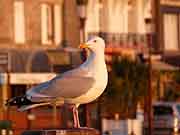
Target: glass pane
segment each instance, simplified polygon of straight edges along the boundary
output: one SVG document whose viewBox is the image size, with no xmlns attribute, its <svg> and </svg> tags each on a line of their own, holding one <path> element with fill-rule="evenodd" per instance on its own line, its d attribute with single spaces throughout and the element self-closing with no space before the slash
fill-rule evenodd
<svg viewBox="0 0 180 135">
<path fill-rule="evenodd" d="M 165 50 L 177 50 L 178 48 L 178 15 L 176 14 L 164 14 L 164 38 L 165 46 Z"/>
<path fill-rule="evenodd" d="M 48 34 L 47 35 L 48 31 L 47 26 L 48 28 L 47 23 L 47 11 L 46 13 L 47 9 L 47 5 L 46 4 L 42 4 L 41 7 L 41 30 L 42 44 L 47 44 L 48 42 L 47 40 Z"/>
<path fill-rule="evenodd" d="M 62 40 L 62 30 L 63 32 L 62 27 L 62 19 L 63 15 L 62 17 L 61 7 L 59 5 L 55 5 L 54 8 L 54 37 L 55 35 L 54 39 L 56 44 L 60 44 L 60 43 Z"/>
<path fill-rule="evenodd" d="M 154 113 L 154 115 L 173 115 L 173 112 L 172 107 L 166 106 L 155 106 L 153 107 Z"/>
</svg>

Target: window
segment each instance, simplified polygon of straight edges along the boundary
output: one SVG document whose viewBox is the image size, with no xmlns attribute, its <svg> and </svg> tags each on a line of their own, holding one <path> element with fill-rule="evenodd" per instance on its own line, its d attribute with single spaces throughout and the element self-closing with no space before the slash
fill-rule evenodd
<svg viewBox="0 0 180 135">
<path fill-rule="evenodd" d="M 15 1 L 14 4 L 14 34 L 15 42 L 21 44 L 23 44 L 25 41 L 25 28 L 24 13 L 24 5 L 23 1 Z"/>
<path fill-rule="evenodd" d="M 168 14 L 164 14 L 164 38 L 165 46 L 165 50 L 178 50 L 179 37 L 177 36 L 179 36 L 178 29 L 179 25 L 178 27 L 179 23 L 179 14 L 174 14 L 166 13 Z"/>
<path fill-rule="evenodd" d="M 60 9 L 61 10 L 59 5 L 42 4 L 41 7 L 41 33 L 42 39 L 41 37 L 42 43 L 43 44 L 53 44 L 51 43 L 59 44 L 61 40 L 61 31 L 62 27 L 61 20 L 61 13 Z"/>
<path fill-rule="evenodd" d="M 172 107 L 168 106 L 165 106 L 161 105 L 159 106 L 155 106 L 153 107 L 154 111 L 154 115 L 156 116 L 165 115 L 173 115 L 173 111 Z"/>
<path fill-rule="evenodd" d="M 15 97 L 24 95 L 26 92 L 27 86 L 25 85 L 11 85 L 11 91 L 12 89 L 11 94 L 12 98 Z"/>
<path fill-rule="evenodd" d="M 55 30 L 54 31 L 55 35 L 54 40 L 56 44 L 61 44 L 59 43 L 63 40 L 61 39 L 62 37 L 62 23 L 61 19 L 62 21 L 62 16 L 63 16 L 61 11 L 61 7 L 59 5 L 55 5 L 54 8 L 54 28 Z"/>
</svg>

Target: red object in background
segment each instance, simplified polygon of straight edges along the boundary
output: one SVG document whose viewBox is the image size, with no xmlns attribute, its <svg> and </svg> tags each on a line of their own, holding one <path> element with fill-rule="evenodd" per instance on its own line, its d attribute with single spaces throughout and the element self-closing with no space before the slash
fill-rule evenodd
<svg viewBox="0 0 180 135">
<path fill-rule="evenodd" d="M 31 124 L 29 128 L 28 122 L 29 124 L 28 117 L 28 113 L 26 112 L 18 112 L 16 107 L 12 107 L 10 111 L 9 120 L 13 121 L 12 122 L 13 128 L 13 133 L 14 135 L 18 135 L 22 134 L 22 132 L 28 129 L 32 129 L 36 130 L 45 129 L 54 128 L 53 122 L 50 122 L 53 120 L 53 116 L 52 111 L 50 108 L 49 111 L 46 107 L 46 109 L 37 109 L 31 110 L 31 114 L 32 112 L 35 116 L 35 119 L 33 120 L 31 120 Z M 56 127 L 59 128 L 61 123 L 61 115 L 58 115 L 58 114 L 62 114 L 60 113 L 60 109 L 58 109 L 57 113 L 57 124 Z"/>
</svg>

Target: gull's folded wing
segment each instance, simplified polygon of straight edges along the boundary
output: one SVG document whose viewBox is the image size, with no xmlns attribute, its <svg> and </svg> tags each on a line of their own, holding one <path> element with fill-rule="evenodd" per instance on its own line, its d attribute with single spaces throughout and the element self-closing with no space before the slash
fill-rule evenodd
<svg viewBox="0 0 180 135">
<path fill-rule="evenodd" d="M 94 79 L 89 77 L 85 77 L 71 76 L 66 76 L 68 77 L 57 78 L 59 79 L 54 79 L 51 81 L 40 84 L 33 88 L 28 91 L 27 91 L 26 95 L 28 96 L 35 97 L 55 97 L 72 98 L 77 97 L 81 95 L 86 93 L 92 86 L 94 82 Z"/>
<path fill-rule="evenodd" d="M 74 69 L 76 70 L 72 70 L 61 75 L 56 77 L 50 81 L 40 84 L 33 88 L 27 91 L 26 95 L 29 97 L 36 98 L 41 97 L 41 99 L 50 97 L 49 98 L 53 97 L 72 98 L 77 97 L 83 95 L 81 94 L 85 94 L 93 85 L 95 81 L 94 78 L 90 77 L 87 77 L 87 73 L 85 70 L 79 69 Z"/>
<path fill-rule="evenodd" d="M 67 98 L 72 98 L 80 96 L 83 94 L 85 94 L 91 87 L 92 89 L 92 87 L 94 83 L 95 82 L 93 78 L 89 77 L 75 76 L 66 76 L 68 77 L 64 77 L 60 79 L 56 79 L 51 82 L 51 84 L 49 88 L 50 94 L 51 96 L 55 96 Z M 49 95 L 49 92 L 47 91 L 42 91 L 43 94 Z"/>
</svg>

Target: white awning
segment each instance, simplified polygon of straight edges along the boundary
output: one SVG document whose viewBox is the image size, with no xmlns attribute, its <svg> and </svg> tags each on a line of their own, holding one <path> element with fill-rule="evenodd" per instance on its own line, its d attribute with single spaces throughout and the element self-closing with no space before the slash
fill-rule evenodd
<svg viewBox="0 0 180 135">
<path fill-rule="evenodd" d="M 9 83 L 12 84 L 20 84 L 18 85 L 22 84 L 21 85 L 25 84 L 23 85 L 32 84 L 38 84 L 49 80 L 56 76 L 56 74 L 54 73 L 9 73 L 9 75 L 6 73 L 1 73 L 0 76 L 0 84 L 3 84 L 8 83 L 8 75 L 9 77 Z"/>
</svg>

